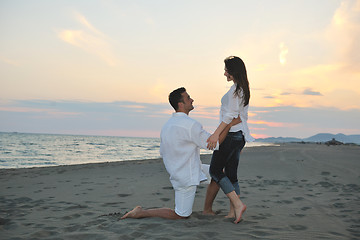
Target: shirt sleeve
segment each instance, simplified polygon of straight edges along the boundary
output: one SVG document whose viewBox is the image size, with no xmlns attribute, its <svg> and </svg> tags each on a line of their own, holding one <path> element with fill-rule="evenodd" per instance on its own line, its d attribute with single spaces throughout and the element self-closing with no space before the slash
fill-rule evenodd
<svg viewBox="0 0 360 240">
<path fill-rule="evenodd" d="M 191 132 L 191 140 L 199 147 L 203 149 L 207 149 L 207 139 L 212 135 L 205 130 L 204 130 L 202 126 L 199 122 L 195 122 L 191 128 L 190 130 Z M 219 148 L 219 143 L 217 142 L 216 148 L 213 150 L 218 150 Z"/>
<path fill-rule="evenodd" d="M 227 124 L 229 124 L 233 119 L 234 118 L 238 117 L 240 110 L 239 110 L 241 102 L 240 98 L 237 94 L 236 96 L 232 91 L 227 93 L 228 97 L 228 104 L 226 113 L 223 118 L 223 122 L 224 122 Z"/>
</svg>

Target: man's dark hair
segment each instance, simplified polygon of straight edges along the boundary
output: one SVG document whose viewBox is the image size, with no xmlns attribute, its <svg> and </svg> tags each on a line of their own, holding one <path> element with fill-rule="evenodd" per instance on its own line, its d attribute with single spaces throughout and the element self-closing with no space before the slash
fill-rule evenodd
<svg viewBox="0 0 360 240">
<path fill-rule="evenodd" d="M 178 109 L 178 104 L 179 102 L 183 102 L 183 96 L 181 94 L 187 90 L 183 87 L 182 87 L 172 91 L 169 95 L 169 101 L 170 105 L 175 109 L 176 112 Z"/>
</svg>

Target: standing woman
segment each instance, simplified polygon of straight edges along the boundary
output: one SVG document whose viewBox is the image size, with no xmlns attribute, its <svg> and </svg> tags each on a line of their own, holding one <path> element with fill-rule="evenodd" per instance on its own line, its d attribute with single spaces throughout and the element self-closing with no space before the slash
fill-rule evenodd
<svg viewBox="0 0 360 240">
<path fill-rule="evenodd" d="M 231 121 L 235 117 L 240 116 L 242 123 L 232 126 L 226 138 L 220 146 L 219 150 L 213 152 L 210 168 L 210 174 L 212 178 L 211 182 L 208 187 L 204 207 L 204 214 L 214 214 L 212 207 L 213 202 L 220 187 L 230 200 L 230 211 L 227 217 L 235 219 L 234 223 L 238 223 L 241 219 L 242 214 L 246 210 L 246 206 L 240 199 L 240 190 L 237 177 L 237 170 L 241 151 L 246 143 L 255 140 L 250 134 L 249 129 L 247 124 L 250 95 L 250 91 L 245 64 L 239 57 L 232 56 L 225 59 L 225 75 L 228 82 L 232 81 L 234 83 L 226 94 L 221 98 L 220 124 L 213 134 L 208 138 L 208 146 L 211 148 L 215 146 L 220 134 Z"/>
</svg>

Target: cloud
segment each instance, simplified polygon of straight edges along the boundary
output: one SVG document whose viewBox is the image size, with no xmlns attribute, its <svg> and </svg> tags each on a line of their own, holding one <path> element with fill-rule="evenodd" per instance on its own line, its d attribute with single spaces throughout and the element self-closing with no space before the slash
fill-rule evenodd
<svg viewBox="0 0 360 240">
<path fill-rule="evenodd" d="M 257 139 L 262 138 L 266 138 L 271 137 L 271 136 L 263 134 L 252 134 L 253 137 Z"/>
<path fill-rule="evenodd" d="M 166 100 L 166 96 L 168 96 L 168 85 L 163 81 L 158 79 L 158 80 L 151 81 L 151 86 L 149 86 L 148 91 L 152 98 L 159 99 L 157 100 L 162 101 Z"/>
<path fill-rule="evenodd" d="M 304 90 L 303 93 L 305 95 L 312 95 L 317 96 L 321 96 L 323 95 L 319 92 L 313 91 L 309 88 L 308 88 Z"/>
<path fill-rule="evenodd" d="M 354 109 L 344 110 L 332 107 L 308 107 L 308 108 L 288 106 L 282 106 L 278 107 L 251 107 L 251 110 L 258 111 L 266 110 L 260 114 L 259 113 L 254 117 L 250 119 L 249 124 L 250 128 L 260 126 L 266 130 L 254 130 L 254 134 L 263 134 L 275 137 L 308 137 L 322 132 L 331 133 L 339 133 L 339 129 L 341 128 L 341 132 L 345 134 L 360 134 L 360 129 L 356 119 L 360 119 L 360 109 Z M 272 126 L 268 124 L 261 125 L 262 121 L 269 123 L 277 123 Z M 252 122 L 259 124 L 253 124 Z"/>
<path fill-rule="evenodd" d="M 285 96 L 295 94 L 291 92 L 283 92 L 281 93 L 280 94 L 280 95 Z"/>
<path fill-rule="evenodd" d="M 263 125 L 271 127 L 283 127 L 284 125 L 283 123 L 277 122 L 269 122 L 262 120 L 249 120 L 248 123 L 256 125 Z"/>
<path fill-rule="evenodd" d="M 95 34 L 99 35 L 100 36 L 106 36 L 102 33 L 89 23 L 87 19 L 82 15 L 76 12 L 73 14 L 75 14 L 75 18 L 84 26 L 88 28 L 89 30 Z"/>
<path fill-rule="evenodd" d="M 132 104 L 134 105 L 118 105 L 125 108 L 138 109 L 143 109 L 146 107 L 142 105 L 136 105 Z"/>
<path fill-rule="evenodd" d="M 360 47 L 358 43 L 360 42 L 360 0 L 347 0 L 342 2 L 340 6 L 336 11 L 333 17 L 331 24 L 327 30 L 326 35 L 327 39 L 338 49 L 337 53 L 337 57 L 341 59 L 349 68 L 356 69 L 360 69 Z"/>
<path fill-rule="evenodd" d="M 25 100 L 18 101 L 6 102 L 0 104 L 0 115 L 3 116 L 0 120 L 0 131 L 13 132 L 11 131 L 22 132 L 50 133 L 85 134 L 115 135 L 123 133 L 126 136 L 140 136 L 142 131 L 144 136 L 148 137 L 152 134 L 153 137 L 157 137 L 162 126 L 171 114 L 165 111 L 171 107 L 166 104 L 155 104 L 131 102 L 110 102 L 106 103 L 96 102 L 64 101 Z"/>
<path fill-rule="evenodd" d="M 81 113 L 77 112 L 71 112 L 61 111 L 54 109 L 49 108 L 47 109 L 36 108 L 28 107 L 1 107 L 0 105 L 0 112 L 15 113 L 26 114 L 27 116 L 31 116 L 32 119 L 39 119 L 37 118 L 45 119 L 49 119 L 53 118 L 62 119 L 66 118 L 79 116 Z"/>
<path fill-rule="evenodd" d="M 287 61 L 286 57 L 288 53 L 288 50 L 287 45 L 286 47 L 284 43 L 280 43 L 279 47 L 280 49 L 279 59 L 281 64 L 281 65 L 285 65 Z"/>
<path fill-rule="evenodd" d="M 65 42 L 72 45 L 82 49 L 84 51 L 99 57 L 109 65 L 113 66 L 117 65 L 118 61 L 114 55 L 112 51 L 112 47 L 110 43 L 110 38 L 97 29 L 82 15 L 78 13 L 75 13 L 75 17 L 77 20 L 85 29 L 78 30 L 66 29 L 57 32 L 58 37 Z"/>
<path fill-rule="evenodd" d="M 0 56 L 0 61 L 7 64 L 14 66 L 18 66 L 20 65 L 19 62 L 16 61 L 5 57 Z"/>
<path fill-rule="evenodd" d="M 62 101 L 55 102 L 51 101 L 35 100 L 20 101 L 0 102 L 0 131 L 9 132 L 58 133 L 94 135 L 129 136 L 159 137 L 160 131 L 163 125 L 171 116 L 173 110 L 169 104 L 156 104 L 136 102 L 96 102 Z M 360 118 L 360 109 L 343 110 L 335 108 L 304 108 L 288 106 L 280 107 L 250 107 L 248 124 L 254 136 L 293 137 L 308 137 L 321 132 L 352 134 L 359 134 L 360 130 L 358 122 Z M 219 124 L 218 113 L 214 108 L 202 106 L 196 106 L 189 116 L 200 122 L 208 132 L 213 132 Z"/>
</svg>

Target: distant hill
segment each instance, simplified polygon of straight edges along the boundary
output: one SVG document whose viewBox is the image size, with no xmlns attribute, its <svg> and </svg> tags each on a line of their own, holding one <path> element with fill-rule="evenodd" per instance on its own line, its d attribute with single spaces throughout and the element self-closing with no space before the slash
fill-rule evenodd
<svg viewBox="0 0 360 240">
<path fill-rule="evenodd" d="M 308 142 L 326 142 L 332 140 L 333 138 L 337 140 L 338 141 L 345 143 L 351 143 L 360 144 L 360 135 L 345 135 L 340 133 L 338 134 L 320 133 L 313 136 L 306 138 L 300 139 L 302 138 L 284 137 L 278 137 L 262 138 L 256 139 L 256 142 L 270 142 L 274 143 L 293 142 L 303 142 L 301 141 Z"/>
</svg>

